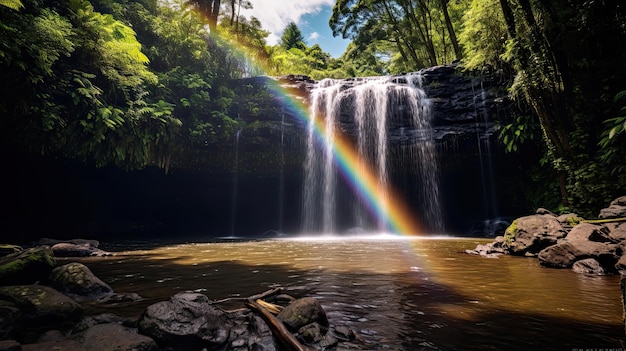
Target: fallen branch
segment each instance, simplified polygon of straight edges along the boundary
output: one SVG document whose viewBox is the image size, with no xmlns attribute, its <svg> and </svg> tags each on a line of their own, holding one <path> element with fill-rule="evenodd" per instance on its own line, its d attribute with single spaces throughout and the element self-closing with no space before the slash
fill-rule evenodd
<svg viewBox="0 0 626 351">
<path fill-rule="evenodd" d="M 274 336 L 283 348 L 284 351 L 315 351 L 315 349 L 301 344 L 294 335 L 289 332 L 283 323 L 257 302 L 250 299 L 245 303 L 251 310 L 259 314 L 268 325 Z"/>
</svg>

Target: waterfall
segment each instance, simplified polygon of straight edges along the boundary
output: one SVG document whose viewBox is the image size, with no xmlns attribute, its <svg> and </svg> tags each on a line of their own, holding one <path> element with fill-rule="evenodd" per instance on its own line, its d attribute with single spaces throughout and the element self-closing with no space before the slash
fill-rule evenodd
<svg viewBox="0 0 626 351">
<path fill-rule="evenodd" d="M 380 189 L 372 189 L 375 193 L 381 213 L 374 216 L 367 212 L 368 205 L 361 203 L 361 199 L 353 194 L 346 207 L 351 211 L 352 221 L 349 226 L 365 229 L 385 230 L 389 224 L 383 214 L 387 212 L 391 200 L 385 192 L 391 185 L 389 154 L 390 144 L 389 135 L 399 119 L 409 120 L 408 124 L 418 135 L 404 148 L 410 150 L 408 167 L 414 167 L 413 173 L 417 174 L 421 189 L 418 194 L 407 194 L 419 199 L 421 211 L 420 215 L 432 231 L 439 232 L 443 230 L 440 206 L 437 174 L 438 168 L 430 123 L 430 103 L 421 87 L 419 74 L 409 74 L 402 76 L 372 77 L 347 80 L 323 79 L 313 88 L 310 95 L 310 117 L 308 126 L 307 149 L 303 193 L 303 232 L 334 233 L 338 228 L 338 216 L 345 224 L 347 211 L 342 212 L 337 203 L 345 201 L 346 195 L 340 196 L 343 188 L 338 187 L 338 177 L 334 149 L 336 134 L 346 135 L 353 143 L 354 148 L 359 155 L 359 163 L 354 171 L 360 175 L 366 166 L 375 171 Z"/>
</svg>

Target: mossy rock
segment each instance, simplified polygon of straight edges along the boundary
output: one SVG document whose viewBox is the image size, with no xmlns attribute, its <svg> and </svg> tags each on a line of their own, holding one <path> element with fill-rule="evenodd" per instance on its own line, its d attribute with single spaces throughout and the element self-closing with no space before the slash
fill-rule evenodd
<svg viewBox="0 0 626 351">
<path fill-rule="evenodd" d="M 52 251 L 49 247 L 45 246 L 32 248 L 11 254 L 7 256 L 0 258 L 0 285 L 15 285 L 30 284 L 41 281 L 45 281 L 56 264 L 56 260 Z"/>
</svg>

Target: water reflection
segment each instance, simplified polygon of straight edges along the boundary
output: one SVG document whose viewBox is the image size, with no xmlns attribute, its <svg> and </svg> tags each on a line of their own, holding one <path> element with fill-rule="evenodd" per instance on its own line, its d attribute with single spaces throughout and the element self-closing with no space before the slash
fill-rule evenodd
<svg viewBox="0 0 626 351">
<path fill-rule="evenodd" d="M 234 296 L 247 296 L 281 285 L 287 293 L 296 296 L 313 296 L 319 299 L 327 312 L 331 323 L 346 325 L 357 331 L 370 349 L 418 350 L 423 349 L 459 350 L 570 350 L 574 348 L 621 348 L 623 331 L 618 277 L 595 277 L 576 274 L 568 270 L 545 269 L 538 265 L 536 259 L 504 256 L 497 259 L 489 259 L 463 254 L 464 250 L 486 241 L 478 239 L 401 239 L 378 237 L 376 241 L 363 238 L 288 239 L 255 241 L 237 241 L 141 246 L 119 252 L 113 257 L 83 259 L 92 271 L 117 291 L 137 293 L 148 298 L 142 304 L 105 307 L 117 313 L 137 316 L 148 304 L 168 298 L 178 291 L 189 290 L 201 291 L 214 300 Z"/>
</svg>

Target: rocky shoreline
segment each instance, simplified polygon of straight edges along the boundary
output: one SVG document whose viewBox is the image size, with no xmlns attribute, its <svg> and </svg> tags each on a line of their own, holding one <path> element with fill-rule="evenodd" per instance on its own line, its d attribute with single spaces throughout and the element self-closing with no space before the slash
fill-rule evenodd
<svg viewBox="0 0 626 351">
<path fill-rule="evenodd" d="M 539 208 L 534 215 L 517 218 L 506 230 L 504 236 L 497 236 L 493 242 L 483 245 L 478 245 L 474 250 L 466 250 L 467 253 L 492 258 L 505 254 L 520 256 L 536 257 L 542 266 L 553 268 L 568 268 L 580 273 L 597 275 L 614 274 L 626 274 L 626 215 L 626 196 L 613 200 L 607 208 L 601 209 L 597 220 L 586 220 L 573 213 L 556 215 L 545 209 Z"/>
<path fill-rule="evenodd" d="M 141 351 L 224 350 L 245 351 L 362 349 L 362 342 L 350 328 L 330 323 L 320 303 L 312 297 L 296 298 L 282 293 L 279 287 L 251 297 L 212 301 L 205 295 L 192 291 L 179 292 L 166 301 L 161 301 L 148 306 L 138 318 L 123 318 L 113 314 L 85 315 L 82 303 L 109 304 L 144 300 L 140 295 L 114 292 L 112 288 L 93 274 L 87 266 L 77 262 L 58 265 L 57 258 L 113 255 L 100 249 L 98 241 L 78 239 L 67 241 L 41 239 L 36 246 L 25 250 L 13 245 L 0 245 L 0 351 L 64 350 L 69 351 L 96 350 Z M 232 309 L 233 303 L 240 308 Z M 230 309 L 223 307 L 226 302 Z"/>
</svg>

